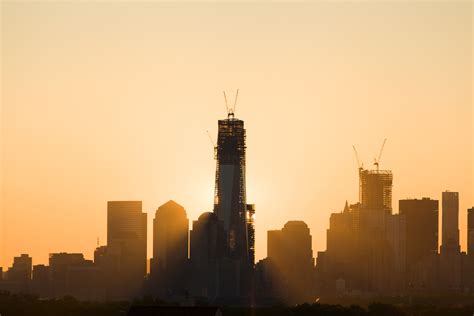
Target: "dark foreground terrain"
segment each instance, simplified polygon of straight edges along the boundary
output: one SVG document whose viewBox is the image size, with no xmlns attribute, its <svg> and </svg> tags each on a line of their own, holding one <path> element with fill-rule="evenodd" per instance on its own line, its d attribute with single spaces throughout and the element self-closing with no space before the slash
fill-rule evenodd
<svg viewBox="0 0 474 316">
<path fill-rule="evenodd" d="M 225 307 L 221 308 L 223 316 L 235 316 L 239 315 L 248 316 L 304 316 L 315 315 L 334 316 L 338 315 L 371 316 L 379 315 L 384 316 L 439 316 L 443 315 L 456 316 L 474 316 L 474 297 L 462 299 L 463 304 L 453 303 L 453 299 L 445 298 L 425 299 L 416 301 L 410 304 L 402 303 L 380 303 L 376 302 L 365 305 L 350 305 L 346 302 L 342 305 L 336 303 L 332 304 L 307 304 L 296 306 L 279 306 L 251 308 L 247 307 Z M 169 305 L 163 302 L 147 298 L 133 302 L 84 302 L 78 301 L 71 297 L 65 297 L 61 299 L 39 299 L 35 296 L 18 294 L 11 294 L 3 292 L 0 296 L 0 316 L 32 315 L 39 316 L 46 315 L 77 316 L 81 315 L 94 316 L 106 316 L 110 315 L 125 316 L 132 305 Z"/>
</svg>

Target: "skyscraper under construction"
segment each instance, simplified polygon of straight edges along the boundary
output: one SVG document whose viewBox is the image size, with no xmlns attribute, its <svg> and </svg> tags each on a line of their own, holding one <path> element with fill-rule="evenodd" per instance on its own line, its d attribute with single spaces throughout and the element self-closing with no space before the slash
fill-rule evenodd
<svg viewBox="0 0 474 316">
<path fill-rule="evenodd" d="M 360 196 L 360 202 L 365 209 L 378 210 L 383 210 L 389 214 L 392 214 L 392 188 L 393 176 L 390 170 L 369 170 L 365 170 L 361 168 L 359 172 L 359 176 L 360 188 L 359 192 Z"/>
<path fill-rule="evenodd" d="M 243 262 L 249 262 L 249 251 L 247 221 L 246 188 L 245 175 L 246 162 L 245 158 L 246 146 L 246 132 L 244 126 L 244 122 L 234 117 L 234 109 L 228 107 L 228 118 L 218 121 L 218 136 L 216 148 L 216 159 L 217 161 L 216 170 L 214 206 L 214 211 L 217 215 L 218 219 L 224 223 L 224 228 L 226 232 L 226 244 L 229 258 L 237 259 Z"/>
</svg>

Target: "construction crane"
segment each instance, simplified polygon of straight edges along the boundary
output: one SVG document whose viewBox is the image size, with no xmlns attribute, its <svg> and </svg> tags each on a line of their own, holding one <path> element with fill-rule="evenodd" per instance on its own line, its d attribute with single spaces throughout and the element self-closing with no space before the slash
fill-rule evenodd
<svg viewBox="0 0 474 316">
<path fill-rule="evenodd" d="M 234 99 L 234 103 L 232 107 L 229 107 L 226 94 L 224 90 L 223 93 L 225 101 L 226 108 L 228 116 L 228 118 L 234 118 L 234 115 L 236 107 L 239 91 L 239 89 L 237 89 L 236 94 Z"/>
<path fill-rule="evenodd" d="M 360 161 L 358 153 L 355 146 L 353 144 L 353 148 L 355 155 L 358 165 L 359 171 L 363 170 L 363 165 Z"/>
<path fill-rule="evenodd" d="M 379 165 L 380 161 L 384 148 L 385 144 L 387 140 L 386 138 L 385 138 L 381 147 L 379 154 L 377 158 L 374 158 L 374 164 L 376 167 L 377 171 L 379 171 Z"/>
<path fill-rule="evenodd" d="M 207 134 L 212 145 L 214 150 L 214 159 L 217 159 L 217 146 L 213 140 L 208 130 L 206 130 Z"/>
</svg>

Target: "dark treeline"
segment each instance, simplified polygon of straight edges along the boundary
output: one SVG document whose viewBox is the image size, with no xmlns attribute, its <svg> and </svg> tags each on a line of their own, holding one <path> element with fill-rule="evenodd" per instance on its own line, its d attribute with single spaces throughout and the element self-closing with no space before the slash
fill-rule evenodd
<svg viewBox="0 0 474 316">
<path fill-rule="evenodd" d="M 226 307 L 222 309 L 223 316 L 308 316 L 313 315 L 336 316 L 340 315 L 355 316 L 437 316 L 445 315 L 456 316 L 474 316 L 474 302 L 470 305 L 459 306 L 455 305 L 443 306 L 431 304 L 414 304 L 410 305 L 373 302 L 364 307 L 357 305 L 323 304 L 306 304 L 295 306 L 252 307 Z M 36 296 L 20 294 L 11 294 L 7 292 L 0 292 L 0 312 L 1 316 L 46 315 L 77 316 L 81 315 L 93 316 L 97 315 L 104 316 L 125 316 L 132 305 L 170 305 L 165 302 L 147 297 L 131 302 L 91 302 L 79 301 L 69 296 L 59 299 L 40 299 Z"/>
</svg>

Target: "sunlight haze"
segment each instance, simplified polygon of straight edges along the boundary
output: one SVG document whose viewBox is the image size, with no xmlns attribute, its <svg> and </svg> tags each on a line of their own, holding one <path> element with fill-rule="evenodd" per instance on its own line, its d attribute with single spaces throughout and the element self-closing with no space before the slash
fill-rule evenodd
<svg viewBox="0 0 474 316">
<path fill-rule="evenodd" d="M 91 259 L 97 243 L 106 244 L 107 200 L 141 200 L 148 215 L 148 258 L 152 248 L 152 221 L 157 207 L 172 199 L 185 207 L 191 226 L 201 213 L 212 211 L 216 162 L 206 129 L 216 140 L 218 119 L 227 118 L 222 90 L 240 90 L 235 117 L 244 120 L 247 131 L 247 202 L 256 205 L 256 260 L 266 257 L 267 230 L 281 229 L 288 220 L 304 220 L 311 230 L 314 256 L 325 248 L 330 213 L 342 211 L 345 201 L 358 202 L 358 173 L 353 144 L 368 169 L 387 137 L 380 168 L 394 171 L 393 210 L 398 213 L 398 199 L 430 197 L 441 201 L 441 192 L 447 190 L 460 192 L 460 236 L 462 250 L 466 248 L 466 209 L 474 205 L 472 73 L 472 3 L 396 2 L 246 3 L 69 3 L 49 2 L 39 3 L 1 2 L 1 36 L 2 185 L 0 266 L 10 267 L 13 256 L 28 252 L 35 263 L 47 263 L 49 252 L 82 252 Z"/>
</svg>

